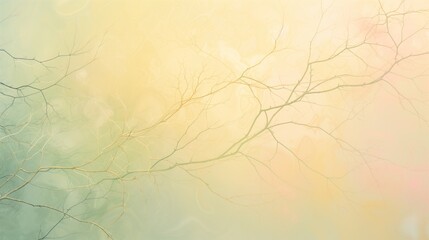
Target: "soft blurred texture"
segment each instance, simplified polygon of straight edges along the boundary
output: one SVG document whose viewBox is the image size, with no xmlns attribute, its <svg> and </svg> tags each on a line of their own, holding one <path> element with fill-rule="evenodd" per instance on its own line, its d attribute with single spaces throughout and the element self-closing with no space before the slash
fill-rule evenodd
<svg viewBox="0 0 429 240">
<path fill-rule="evenodd" d="M 429 2 L 425 0 L 314 0 L 296 1 L 274 0 L 221 0 L 217 1 L 135 0 L 5 0 L 0 2 L 0 239 L 196 239 L 236 240 L 295 239 L 429 239 L 429 64 Z"/>
</svg>

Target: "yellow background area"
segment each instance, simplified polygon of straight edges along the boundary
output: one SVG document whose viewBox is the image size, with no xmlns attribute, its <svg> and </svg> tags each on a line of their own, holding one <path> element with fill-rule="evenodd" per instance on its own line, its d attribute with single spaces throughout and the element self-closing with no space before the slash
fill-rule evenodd
<svg viewBox="0 0 429 240">
<path fill-rule="evenodd" d="M 32 183 L 10 194 L 11 198 L 61 209 L 78 204 L 69 214 L 98 224 L 106 230 L 67 218 L 54 225 L 62 215 L 26 204 L 13 213 L 9 205 L 0 205 L 0 239 L 30 239 L 36 235 L 72 239 L 212 239 L 222 240 L 261 239 L 429 239 L 429 127 L 429 80 L 427 76 L 429 45 L 429 2 L 424 0 L 386 1 L 369 0 L 325 1 L 316 0 L 294 1 L 269 0 L 197 1 L 131 0 L 121 1 L 57 0 L 53 1 L 3 1 L 0 5 L 0 32 L 0 49 L 8 50 L 0 52 L 1 76 L 7 84 L 33 84 L 40 87 L 53 85 L 41 94 L 31 95 L 30 106 L 24 103 L 2 115 L 2 126 L 10 121 L 17 126 L 19 145 L 5 131 L 0 138 L 5 147 L 0 149 L 4 176 L 17 169 L 53 168 L 30 179 Z M 20 180 L 11 180 L 0 186 L 1 196 L 20 184 Z M 8 224 L 1 212 L 13 217 L 14 226 L 2 228 Z M 18 175 L 24 182 L 33 175 L 22 170 Z M 297 101 L 283 107 L 277 112 L 275 107 L 293 99 Z M 30 59 L 49 59 L 53 56 L 61 57 L 41 63 Z M 3 96 L 2 110 L 7 107 L 9 97 Z M 37 218 L 47 219 L 39 224 Z M 58 170 L 58 166 L 71 168 Z"/>
</svg>

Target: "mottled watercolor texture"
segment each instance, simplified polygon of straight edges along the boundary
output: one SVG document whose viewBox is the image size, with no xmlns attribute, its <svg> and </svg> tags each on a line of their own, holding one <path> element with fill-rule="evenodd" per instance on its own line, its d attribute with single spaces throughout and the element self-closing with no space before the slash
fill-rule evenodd
<svg viewBox="0 0 429 240">
<path fill-rule="evenodd" d="M 61 0 L 1 0 L 0 5 L 0 240 L 54 239 L 75 240 L 117 239 L 178 240 L 378 240 L 429 240 L 429 1 L 422 0 Z"/>
</svg>

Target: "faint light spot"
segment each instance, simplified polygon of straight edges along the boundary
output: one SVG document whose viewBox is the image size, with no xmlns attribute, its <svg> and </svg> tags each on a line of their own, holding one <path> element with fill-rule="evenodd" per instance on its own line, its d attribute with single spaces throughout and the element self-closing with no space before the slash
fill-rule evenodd
<svg viewBox="0 0 429 240">
<path fill-rule="evenodd" d="M 411 215 L 404 218 L 401 225 L 401 229 L 404 235 L 414 240 L 414 239 L 418 239 L 419 235 L 418 230 L 418 219 L 416 215 Z"/>
<path fill-rule="evenodd" d="M 84 9 L 88 4 L 90 2 L 87 0 L 58 0 L 55 7 L 56 12 L 60 14 L 61 15 L 67 16 L 76 14 L 77 13 Z"/>
</svg>

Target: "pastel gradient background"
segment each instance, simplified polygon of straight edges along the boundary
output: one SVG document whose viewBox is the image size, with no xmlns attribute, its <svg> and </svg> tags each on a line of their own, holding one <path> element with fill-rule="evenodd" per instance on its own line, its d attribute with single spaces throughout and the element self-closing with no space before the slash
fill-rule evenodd
<svg viewBox="0 0 429 240">
<path fill-rule="evenodd" d="M 6 0 L 0 2 L 0 239 L 196 239 L 236 240 L 325 239 L 429 239 L 429 43 L 429 2 L 424 0 L 306 0 L 302 1 L 262 0 L 205 1 L 119 0 Z"/>
</svg>

